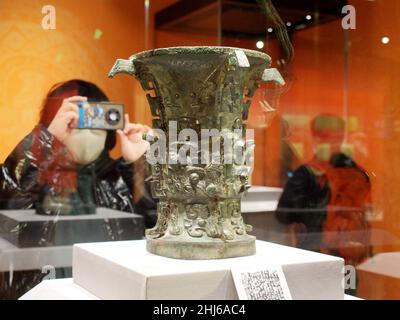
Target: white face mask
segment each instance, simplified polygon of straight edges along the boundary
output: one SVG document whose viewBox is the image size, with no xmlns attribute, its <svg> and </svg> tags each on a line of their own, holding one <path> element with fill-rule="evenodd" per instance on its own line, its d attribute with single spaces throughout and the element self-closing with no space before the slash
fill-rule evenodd
<svg viewBox="0 0 400 320">
<path fill-rule="evenodd" d="M 72 160 L 76 163 L 81 165 L 85 165 L 90 163 L 96 160 L 104 149 L 107 135 L 107 132 L 104 130 L 80 129 L 73 129 L 72 133 L 64 140 L 64 144 L 67 148 L 71 154 Z"/>
</svg>

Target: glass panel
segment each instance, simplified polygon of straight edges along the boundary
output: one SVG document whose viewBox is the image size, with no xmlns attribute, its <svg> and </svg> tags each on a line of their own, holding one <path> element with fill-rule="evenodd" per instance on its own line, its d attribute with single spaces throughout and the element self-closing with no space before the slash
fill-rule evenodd
<svg viewBox="0 0 400 320">
<path fill-rule="evenodd" d="M 399 231 L 395 207 L 396 195 L 387 189 L 396 179 L 395 169 L 390 165 L 396 162 L 397 146 L 395 121 L 397 112 L 396 81 L 393 73 L 398 64 L 395 53 L 398 48 L 395 22 L 399 14 L 397 1 L 323 1 L 304 1 L 298 2 L 274 1 L 283 22 L 287 27 L 294 50 L 294 60 L 288 64 L 285 43 L 279 42 L 278 27 L 270 16 L 263 21 L 255 3 L 228 0 L 224 6 L 227 18 L 222 20 L 223 45 L 251 48 L 268 53 L 287 81 L 286 88 L 282 90 L 278 104 L 271 108 L 266 98 L 277 93 L 261 89 L 253 101 L 249 125 L 256 129 L 256 158 L 253 184 L 284 188 L 274 216 L 286 227 L 286 237 L 276 231 L 280 229 L 266 218 L 258 238 L 339 256 L 345 258 L 346 265 L 357 269 L 357 289 L 349 283 L 347 292 L 366 298 L 399 298 L 400 288 L 387 285 L 389 276 L 396 277 L 399 242 Z M 230 15 L 233 10 L 241 11 L 245 27 L 235 25 Z M 263 23 L 265 27 L 264 32 L 255 31 Z"/>
</svg>

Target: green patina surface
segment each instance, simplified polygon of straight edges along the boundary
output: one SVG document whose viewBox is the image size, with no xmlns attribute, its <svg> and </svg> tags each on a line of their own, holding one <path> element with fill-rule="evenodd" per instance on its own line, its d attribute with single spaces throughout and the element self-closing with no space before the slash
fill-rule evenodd
<svg viewBox="0 0 400 320">
<path fill-rule="evenodd" d="M 179 131 L 185 129 L 195 130 L 201 136 L 201 129 L 215 129 L 229 133 L 235 143 L 243 143 L 246 157 L 252 152 L 254 141 L 244 141 L 245 127 L 250 105 L 250 101 L 263 77 L 265 70 L 269 68 L 271 59 L 268 55 L 256 51 L 223 47 L 177 47 L 147 51 L 132 56 L 127 60 L 118 59 L 110 73 L 111 77 L 118 73 L 127 73 L 136 77 L 146 92 L 153 118 L 153 128 L 162 129 L 168 138 L 170 121 L 177 121 Z M 155 227 L 146 231 L 147 247 L 150 252 L 170 257 L 186 259 L 214 259 L 250 255 L 255 253 L 255 237 L 247 234 L 252 227 L 245 224 L 241 215 L 241 195 L 249 186 L 251 163 L 239 163 L 227 164 L 223 161 L 230 156 L 220 144 L 220 163 L 195 164 L 189 159 L 187 164 L 175 164 L 171 163 L 151 165 L 153 196 L 159 198 L 158 211 L 158 221 Z M 272 72 L 272 81 L 282 82 L 282 79 L 273 79 L 278 72 Z M 175 151 L 167 147 L 169 157 Z M 180 146 L 185 146 L 188 141 L 179 141 Z"/>
</svg>

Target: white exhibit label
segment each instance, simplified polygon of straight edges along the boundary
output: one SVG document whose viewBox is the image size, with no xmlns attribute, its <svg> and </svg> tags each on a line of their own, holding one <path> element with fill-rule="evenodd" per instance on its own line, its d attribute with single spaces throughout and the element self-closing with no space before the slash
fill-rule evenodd
<svg viewBox="0 0 400 320">
<path fill-rule="evenodd" d="M 240 300 L 292 300 L 292 298 L 281 266 L 277 265 L 268 265 L 270 266 L 254 267 L 250 269 L 248 267 L 236 267 L 231 269 L 232 274 L 237 292 Z"/>
</svg>

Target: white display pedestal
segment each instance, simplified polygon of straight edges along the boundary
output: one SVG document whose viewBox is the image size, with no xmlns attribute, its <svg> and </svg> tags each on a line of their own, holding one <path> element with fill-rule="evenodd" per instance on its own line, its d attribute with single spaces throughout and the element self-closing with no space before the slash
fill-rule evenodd
<svg viewBox="0 0 400 320">
<path fill-rule="evenodd" d="M 100 300 L 100 299 L 74 283 L 72 277 L 67 279 L 46 280 L 24 295 L 18 300 Z M 343 300 L 362 300 L 362 299 L 349 295 L 345 295 Z"/>
<path fill-rule="evenodd" d="M 68 279 L 46 280 L 43 281 L 28 292 L 24 295 L 19 298 L 19 300 L 100 300 L 98 298 L 86 290 L 82 288 L 74 283 L 72 278 L 66 278 Z"/>
<path fill-rule="evenodd" d="M 387 252 L 383 253 L 380 253 L 370 258 L 357 266 L 357 274 L 359 281 L 358 292 L 362 298 L 374 300 L 396 300 L 400 299 L 400 252 Z"/>
<path fill-rule="evenodd" d="M 283 191 L 283 189 L 279 188 L 259 186 L 254 186 L 250 188 L 243 194 L 241 204 L 241 212 L 244 213 L 252 212 L 250 213 L 265 212 L 273 212 L 277 209 L 278 202 Z"/>
<path fill-rule="evenodd" d="M 73 283 L 80 288 L 101 299 L 175 299 L 179 300 L 190 299 L 202 300 L 213 299 L 238 299 L 230 270 L 234 266 L 247 267 L 277 264 L 282 266 L 293 299 L 344 299 L 342 284 L 344 261 L 339 258 L 257 240 L 257 254 L 253 256 L 218 260 L 177 260 L 154 255 L 146 251 L 144 240 L 130 241 L 84 244 L 75 245 L 73 255 Z M 48 284 L 42 283 L 26 294 L 22 299 L 33 299 L 43 297 L 43 291 Z M 49 280 L 54 282 L 51 289 L 57 297 L 62 296 L 62 286 L 67 284 Z M 71 289 L 72 282 L 67 283 Z"/>
</svg>

